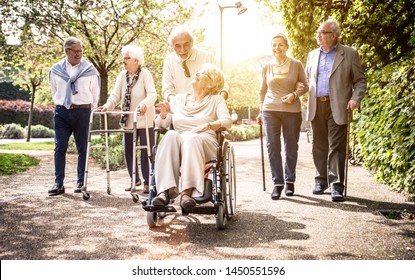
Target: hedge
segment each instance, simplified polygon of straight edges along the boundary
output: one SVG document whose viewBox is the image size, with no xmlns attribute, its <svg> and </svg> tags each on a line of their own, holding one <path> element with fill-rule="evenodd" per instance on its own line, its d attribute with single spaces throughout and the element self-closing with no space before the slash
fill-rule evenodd
<svg viewBox="0 0 415 280">
<path fill-rule="evenodd" d="M 415 200 L 415 62 L 412 58 L 401 62 L 394 63 L 367 76 L 370 87 L 367 96 L 363 99 L 361 113 L 353 127 L 357 141 L 356 154 L 362 159 L 364 166 L 374 174 L 376 180 L 390 186 L 391 190 L 401 193 L 410 200 Z"/>
<path fill-rule="evenodd" d="M 30 102 L 21 100 L 0 100 L 0 124 L 9 124 L 13 123 L 21 125 L 22 127 L 26 127 L 28 124 L 28 120 L 30 108 Z M 42 125 L 49 128 L 53 129 L 53 117 L 55 106 L 53 105 L 36 105 L 35 103 L 32 119 L 32 125 Z M 108 117 L 108 126 L 114 128 L 119 126 L 119 121 L 120 115 L 114 115 Z M 94 118 L 94 129 L 98 128 L 100 123 L 100 119 L 98 116 Z"/>
</svg>

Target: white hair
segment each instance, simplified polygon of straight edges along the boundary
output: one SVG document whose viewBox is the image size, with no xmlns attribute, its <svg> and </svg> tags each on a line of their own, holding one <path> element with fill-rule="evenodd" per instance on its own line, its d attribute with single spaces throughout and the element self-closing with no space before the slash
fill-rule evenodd
<svg viewBox="0 0 415 280">
<path fill-rule="evenodd" d="M 131 57 L 138 60 L 140 64 L 140 65 L 144 65 L 144 56 L 142 48 L 136 45 L 127 45 L 122 48 L 121 52 L 123 56 L 126 54 L 127 54 Z"/>
</svg>

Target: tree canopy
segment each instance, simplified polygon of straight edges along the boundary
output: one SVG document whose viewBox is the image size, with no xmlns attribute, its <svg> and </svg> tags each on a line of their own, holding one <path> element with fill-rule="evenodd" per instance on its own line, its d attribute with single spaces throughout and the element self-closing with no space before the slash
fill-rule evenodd
<svg viewBox="0 0 415 280">
<path fill-rule="evenodd" d="M 164 54 L 167 46 L 166 38 L 173 27 L 186 21 L 193 15 L 191 7 L 184 6 L 180 0 L 168 0 L 164 1 L 150 0 L 60 0 L 24 0 L 20 1 L 6 0 L 1 13 L 7 16 L 3 19 L 8 26 L 16 26 L 18 31 L 22 25 L 28 25 L 33 29 L 33 33 L 37 35 L 37 40 L 47 44 L 62 43 L 65 37 L 73 36 L 78 37 L 84 41 L 86 47 L 84 56 L 94 64 L 101 76 L 101 103 L 106 101 L 108 94 L 108 84 L 110 73 L 115 70 L 119 70 L 121 65 L 120 52 L 122 46 L 132 43 L 142 45 L 146 56 L 153 56 L 148 66 L 149 70 L 160 71 L 159 62 Z M 152 67 L 151 62 L 155 63 L 157 67 Z"/>
<path fill-rule="evenodd" d="M 277 11 L 282 13 L 283 21 L 286 26 L 288 36 L 292 44 L 292 55 L 305 63 L 307 53 L 312 49 L 318 47 L 315 40 L 315 33 L 320 23 L 329 17 L 336 19 L 342 27 L 341 42 L 359 49 L 363 64 L 365 68 L 380 68 L 409 54 L 413 48 L 409 43 L 415 29 L 415 6 L 413 0 L 352 0 L 339 0 L 335 1 L 329 0 L 289 0 L 279 1 L 279 5 L 272 0 L 263 0 L 264 5 L 269 7 L 269 17 L 274 21 L 278 20 L 273 18 Z"/>
</svg>

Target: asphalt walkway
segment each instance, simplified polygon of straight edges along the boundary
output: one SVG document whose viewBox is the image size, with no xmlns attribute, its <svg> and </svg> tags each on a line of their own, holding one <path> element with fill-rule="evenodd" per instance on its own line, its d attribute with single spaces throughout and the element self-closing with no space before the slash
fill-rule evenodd
<svg viewBox="0 0 415 280">
<path fill-rule="evenodd" d="M 32 154 L 42 160 L 40 166 L 16 175 L 0 177 L 0 208 L 2 229 L 0 233 L 0 259 L 7 259 L 146 259 L 171 259 L 218 260 L 222 259 L 279 260 L 415 260 L 415 221 L 407 219 L 387 219 L 381 212 L 400 211 L 415 212 L 414 203 L 405 201 L 399 194 L 389 191 L 387 186 L 375 182 L 369 172 L 358 166 L 350 166 L 346 202 L 336 203 L 331 201 L 329 192 L 319 196 L 312 195 L 314 171 L 311 154 L 311 144 L 307 142 L 306 133 L 301 134 L 295 195 L 291 197 L 282 196 L 278 201 L 271 200 L 272 183 L 265 150 L 265 167 L 266 191 L 263 190 L 261 167 L 261 153 L 259 140 L 232 143 L 236 157 L 237 203 L 237 214 L 224 231 L 216 231 L 215 217 L 208 215 L 196 215 L 182 216 L 179 212 L 162 219 L 158 227 L 149 229 L 146 220 L 147 213 L 141 209 L 141 204 L 132 202 L 131 195 L 123 190 L 129 181 L 126 170 L 110 172 L 111 195 L 107 194 L 107 178 L 104 170 L 91 163 L 88 180 L 91 198 L 85 202 L 80 195 L 74 194 L 76 157 L 68 155 L 66 186 L 66 194 L 56 197 L 47 197 L 47 190 L 53 185 L 53 152 L 12 151 Z M 139 192 L 141 199 L 146 198 Z"/>
</svg>

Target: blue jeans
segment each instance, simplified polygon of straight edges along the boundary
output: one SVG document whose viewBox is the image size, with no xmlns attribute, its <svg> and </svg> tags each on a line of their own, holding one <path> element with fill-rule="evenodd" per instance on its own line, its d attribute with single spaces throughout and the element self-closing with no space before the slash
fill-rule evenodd
<svg viewBox="0 0 415 280">
<path fill-rule="evenodd" d="M 132 181 L 133 169 L 133 151 L 134 147 L 133 142 L 133 133 L 125 133 L 123 139 L 124 151 L 126 163 L 129 175 Z M 149 185 L 149 168 L 150 170 L 149 162 L 148 153 L 146 148 L 141 148 L 140 151 L 140 162 L 142 174 L 144 181 L 144 185 Z M 146 133 L 145 129 L 137 129 L 136 135 L 139 139 L 139 145 L 143 146 L 147 145 L 147 140 Z M 149 132 L 150 144 L 150 148 L 154 147 L 154 128 L 148 128 Z M 136 182 L 140 179 L 138 169 L 137 160 L 135 160 Z"/>
<path fill-rule="evenodd" d="M 286 182 L 289 183 L 294 183 L 296 179 L 296 169 L 298 153 L 298 144 L 301 126 L 302 118 L 301 112 L 296 112 L 264 111 L 262 114 L 267 140 L 268 157 L 274 186 L 284 186 Z M 285 166 L 283 171 L 281 151 L 281 130 L 283 135 L 285 151 Z"/>
<path fill-rule="evenodd" d="M 55 144 L 54 162 L 55 168 L 55 184 L 63 185 L 65 176 L 66 156 L 68 146 L 68 142 L 71 135 L 73 133 L 78 153 L 77 172 L 77 182 L 79 183 L 84 181 L 85 166 L 89 129 L 90 109 L 77 109 L 69 110 L 63 106 L 58 105 L 55 109 L 54 116 Z"/>
</svg>

